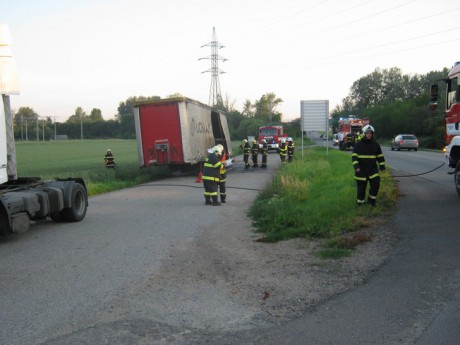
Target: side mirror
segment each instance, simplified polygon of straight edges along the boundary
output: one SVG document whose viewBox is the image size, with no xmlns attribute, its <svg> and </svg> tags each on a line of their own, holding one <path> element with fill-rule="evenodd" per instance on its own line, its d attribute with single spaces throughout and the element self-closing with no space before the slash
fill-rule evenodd
<svg viewBox="0 0 460 345">
<path fill-rule="evenodd" d="M 438 90 L 438 86 L 437 84 L 433 84 L 432 86 L 431 84 L 430 95 L 430 99 L 429 106 L 430 110 L 434 110 L 433 111 L 437 109 Z"/>
</svg>

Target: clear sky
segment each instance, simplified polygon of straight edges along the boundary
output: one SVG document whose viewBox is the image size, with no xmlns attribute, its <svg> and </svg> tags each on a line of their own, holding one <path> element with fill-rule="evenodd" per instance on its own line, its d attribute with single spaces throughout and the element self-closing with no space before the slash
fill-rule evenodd
<svg viewBox="0 0 460 345">
<path fill-rule="evenodd" d="M 10 99 L 13 112 L 20 107 L 31 107 L 41 116 L 55 116 L 58 122 L 65 121 L 80 106 L 88 115 L 94 107 L 100 109 L 105 120 L 115 117 L 119 103 L 132 96 L 166 96 L 177 93 L 208 104 L 212 73 L 201 73 L 211 68 L 211 59 L 198 60 L 211 55 L 211 48 L 202 46 L 212 41 L 212 31 L 215 27 L 218 42 L 225 46 L 218 53 L 228 61 L 219 61 L 222 98 L 228 98 L 240 112 L 246 99 L 252 102 L 271 91 L 285 101 L 276 109 L 283 113 L 283 121 L 300 117 L 300 100 L 329 100 L 331 110 L 346 97 L 353 82 L 379 68 L 400 67 L 405 74 L 421 74 L 451 66 L 460 59 L 460 2 L 456 0 L 222 0 L 30 0 L 0 0 L 0 22 L 8 24 L 13 40 L 12 50 L 19 69 L 20 95 L 12 95 Z"/>
</svg>

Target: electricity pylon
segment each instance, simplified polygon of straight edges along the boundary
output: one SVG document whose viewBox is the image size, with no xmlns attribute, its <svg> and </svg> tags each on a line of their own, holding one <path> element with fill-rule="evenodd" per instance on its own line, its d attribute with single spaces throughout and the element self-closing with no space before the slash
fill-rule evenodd
<svg viewBox="0 0 460 345">
<path fill-rule="evenodd" d="M 211 55 L 207 57 L 200 58 L 199 60 L 207 59 L 211 59 L 211 68 L 207 70 L 201 73 L 204 73 L 210 72 L 212 76 L 211 81 L 209 99 L 208 105 L 214 106 L 217 104 L 223 104 L 220 87 L 219 74 L 226 73 L 218 68 L 218 61 L 226 61 L 227 59 L 218 55 L 218 50 L 225 47 L 219 43 L 216 38 L 215 28 L 213 27 L 212 41 L 200 47 L 211 46 Z"/>
</svg>

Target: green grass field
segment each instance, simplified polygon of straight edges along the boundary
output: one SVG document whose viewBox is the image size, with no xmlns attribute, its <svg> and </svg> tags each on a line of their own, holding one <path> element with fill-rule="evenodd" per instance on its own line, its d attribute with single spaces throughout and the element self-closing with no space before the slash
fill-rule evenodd
<svg viewBox="0 0 460 345">
<path fill-rule="evenodd" d="M 83 177 L 87 184 L 89 195 L 94 195 L 142 183 L 168 174 L 165 169 L 157 168 L 148 168 L 140 169 L 138 161 L 137 148 L 135 140 L 67 140 L 69 141 L 27 142 L 16 142 L 17 170 L 19 177 L 39 176 L 43 179 L 75 177 Z M 104 156 L 108 148 L 112 150 L 117 165 L 116 169 L 106 169 L 104 161 Z"/>
</svg>

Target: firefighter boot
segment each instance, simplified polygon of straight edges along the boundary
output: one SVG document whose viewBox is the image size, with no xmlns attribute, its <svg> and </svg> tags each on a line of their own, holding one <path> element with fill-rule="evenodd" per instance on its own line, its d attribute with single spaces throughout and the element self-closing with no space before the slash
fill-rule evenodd
<svg viewBox="0 0 460 345">
<path fill-rule="evenodd" d="M 221 195 L 220 198 L 221 203 L 226 203 L 226 195 Z"/>
<path fill-rule="evenodd" d="M 217 196 L 212 196 L 212 206 L 221 206 L 221 204 L 219 201 L 218 203 Z"/>
<path fill-rule="evenodd" d="M 212 205 L 211 201 L 211 197 L 207 195 L 205 197 L 205 205 Z"/>
<path fill-rule="evenodd" d="M 375 199 L 369 197 L 367 202 L 370 206 L 375 207 L 376 205 L 376 199 Z"/>
</svg>

